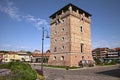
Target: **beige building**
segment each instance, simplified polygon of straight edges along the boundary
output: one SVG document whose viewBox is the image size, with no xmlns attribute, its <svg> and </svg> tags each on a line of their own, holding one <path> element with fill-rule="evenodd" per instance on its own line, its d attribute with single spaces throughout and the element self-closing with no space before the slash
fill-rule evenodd
<svg viewBox="0 0 120 80">
<path fill-rule="evenodd" d="M 2 62 L 8 62 L 15 61 L 19 61 L 19 55 L 15 52 L 9 51 L 11 52 L 4 53 L 3 56 Z"/>
<path fill-rule="evenodd" d="M 90 31 L 91 20 L 90 18 L 91 14 L 79 8 L 72 4 L 69 4 L 67 5 L 50 16 L 50 23 L 51 33 L 50 38 L 51 42 L 50 47 L 51 54 L 49 60 L 49 65 L 53 65 L 68 66 L 79 66 L 79 63 L 82 61 L 84 61 L 84 63 L 89 63 L 93 62 L 93 59 L 91 51 L 91 29 Z"/>
</svg>

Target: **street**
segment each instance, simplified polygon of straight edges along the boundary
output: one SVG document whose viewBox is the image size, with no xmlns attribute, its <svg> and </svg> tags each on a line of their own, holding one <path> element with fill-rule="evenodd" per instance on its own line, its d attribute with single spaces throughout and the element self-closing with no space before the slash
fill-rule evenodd
<svg viewBox="0 0 120 80">
<path fill-rule="evenodd" d="M 120 65 L 116 65 L 112 66 L 101 66 L 97 67 L 99 66 L 93 67 L 88 67 L 76 69 L 70 70 L 61 69 L 57 68 L 52 68 L 44 67 L 44 75 L 46 80 L 120 80 Z M 40 66 L 31 66 L 36 69 L 40 69 Z"/>
</svg>

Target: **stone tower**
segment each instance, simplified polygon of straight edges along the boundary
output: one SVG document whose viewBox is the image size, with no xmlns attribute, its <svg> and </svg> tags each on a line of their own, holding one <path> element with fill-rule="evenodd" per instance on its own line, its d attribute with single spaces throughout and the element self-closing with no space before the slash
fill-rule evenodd
<svg viewBox="0 0 120 80">
<path fill-rule="evenodd" d="M 67 5 L 50 16 L 50 26 L 51 31 L 50 36 L 50 47 L 51 55 L 48 62 L 49 65 L 69 66 L 79 66 L 79 63 L 82 61 L 84 61 L 84 63 L 89 63 L 94 60 L 93 59 L 91 51 L 91 32 L 90 28 L 91 22 L 91 18 L 90 20 L 91 14 L 79 8 L 72 4 L 69 4 Z"/>
</svg>

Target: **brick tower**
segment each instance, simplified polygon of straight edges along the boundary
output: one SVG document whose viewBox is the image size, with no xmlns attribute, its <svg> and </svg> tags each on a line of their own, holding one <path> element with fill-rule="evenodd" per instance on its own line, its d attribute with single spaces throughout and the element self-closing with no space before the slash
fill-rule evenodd
<svg viewBox="0 0 120 80">
<path fill-rule="evenodd" d="M 79 66 L 79 63 L 82 61 L 84 61 L 84 63 L 89 63 L 93 61 L 93 59 L 91 51 L 91 32 L 90 28 L 91 20 L 90 18 L 91 14 L 79 8 L 72 4 L 69 4 L 67 5 L 50 16 L 50 24 L 51 28 L 50 39 L 50 47 L 51 55 L 48 62 L 49 65 L 69 66 Z"/>
</svg>

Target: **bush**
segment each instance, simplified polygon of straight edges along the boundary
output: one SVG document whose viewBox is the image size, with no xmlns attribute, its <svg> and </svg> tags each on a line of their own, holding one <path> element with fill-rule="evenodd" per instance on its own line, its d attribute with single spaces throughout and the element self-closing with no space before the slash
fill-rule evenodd
<svg viewBox="0 0 120 80">
<path fill-rule="evenodd" d="M 0 65 L 0 68 L 4 69 L 3 68 L 6 68 L 11 70 L 11 74 L 13 74 L 11 75 L 12 79 L 9 80 L 13 80 L 13 78 L 16 80 L 36 80 L 37 79 L 37 74 L 35 70 L 32 69 L 31 66 L 28 63 L 24 63 L 24 62 L 10 62 L 5 64 L 2 64 Z M 18 78 L 16 78 L 16 75 Z M 1 66 L 4 65 L 3 67 Z M 14 76 L 12 76 L 12 75 L 14 75 Z M 14 77 L 15 77 L 15 78 Z M 20 77 L 20 78 L 19 78 Z M 15 79 L 16 78 L 16 79 Z"/>
<path fill-rule="evenodd" d="M 115 65 L 117 63 L 114 61 L 110 61 L 112 62 L 105 62 L 105 65 Z"/>
<path fill-rule="evenodd" d="M 89 62 L 88 67 L 94 67 L 94 64 L 90 63 Z"/>
<path fill-rule="evenodd" d="M 95 59 L 96 64 L 98 65 L 102 65 L 103 64 L 101 60 L 99 59 Z"/>
</svg>

